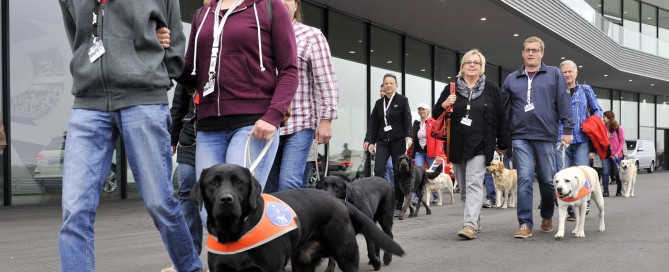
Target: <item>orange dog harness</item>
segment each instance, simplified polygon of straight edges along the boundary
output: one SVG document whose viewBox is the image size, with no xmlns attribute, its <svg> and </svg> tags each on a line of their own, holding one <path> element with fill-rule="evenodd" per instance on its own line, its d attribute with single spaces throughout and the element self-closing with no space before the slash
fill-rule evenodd
<svg viewBox="0 0 669 272">
<path fill-rule="evenodd" d="M 567 202 L 572 202 L 578 200 L 591 193 L 591 182 L 588 173 L 584 170 L 580 168 L 579 168 L 583 173 L 586 179 L 585 182 L 584 186 L 579 190 L 578 194 L 574 197 L 567 197 L 563 198 L 556 192 L 557 197 L 561 200 Z"/>
<path fill-rule="evenodd" d="M 228 255 L 239 253 L 259 246 L 271 241 L 278 237 L 295 229 L 298 227 L 297 222 L 296 215 L 292 208 L 276 197 L 266 194 L 262 194 L 264 201 L 264 209 L 260 221 L 237 241 L 223 244 L 217 241 L 217 238 L 210 234 L 208 235 L 206 247 L 209 252 L 217 254 Z"/>
</svg>

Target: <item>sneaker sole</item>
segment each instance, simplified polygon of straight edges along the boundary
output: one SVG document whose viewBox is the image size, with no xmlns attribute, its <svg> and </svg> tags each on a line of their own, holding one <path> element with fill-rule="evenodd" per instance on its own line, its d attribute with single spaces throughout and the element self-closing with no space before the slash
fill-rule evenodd
<svg viewBox="0 0 669 272">
<path fill-rule="evenodd" d="M 517 234 L 513 237 L 517 238 L 524 239 L 528 238 L 532 236 L 531 232 L 530 234 L 525 236 L 523 235 L 519 235 Z"/>
<path fill-rule="evenodd" d="M 541 231 L 546 233 L 551 232 L 553 231 L 552 227 L 550 230 L 547 230 L 541 229 Z"/>
<path fill-rule="evenodd" d="M 476 236 L 470 237 L 465 234 L 463 234 L 459 233 L 458 236 L 465 239 L 470 240 L 472 240 L 476 238 Z"/>
</svg>

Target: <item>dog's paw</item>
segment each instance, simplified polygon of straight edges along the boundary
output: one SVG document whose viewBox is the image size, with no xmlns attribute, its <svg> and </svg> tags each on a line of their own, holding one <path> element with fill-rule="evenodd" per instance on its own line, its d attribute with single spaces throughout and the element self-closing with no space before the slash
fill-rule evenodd
<svg viewBox="0 0 669 272">
<path fill-rule="evenodd" d="M 605 224 L 603 223 L 602 222 L 599 226 L 598 231 L 600 232 L 604 232 L 605 230 Z"/>
<path fill-rule="evenodd" d="M 373 267 L 375 271 L 379 271 L 381 267 L 381 261 L 377 259 L 375 260 L 370 260 L 370 263 Z"/>
<path fill-rule="evenodd" d="M 629 194 L 625 194 L 624 196 L 625 198 L 629 198 L 631 196 Z"/>
<path fill-rule="evenodd" d="M 384 253 L 383 262 L 385 265 L 389 265 L 391 263 L 392 259 L 392 254 L 385 252 Z"/>
<path fill-rule="evenodd" d="M 576 235 L 578 231 L 579 230 L 575 229 L 571 232 L 573 235 Z"/>
<path fill-rule="evenodd" d="M 417 215 L 415 214 L 411 214 L 410 213 L 409 218 L 417 217 Z"/>
<path fill-rule="evenodd" d="M 554 236 L 556 240 L 561 240 L 564 236 L 564 231 L 559 231 L 554 235 L 556 236 Z"/>
<path fill-rule="evenodd" d="M 426 215 L 431 215 L 432 214 L 431 210 L 426 210 Z"/>
<path fill-rule="evenodd" d="M 442 202 L 437 203 L 438 206 L 442 206 L 443 205 Z"/>
<path fill-rule="evenodd" d="M 396 217 L 400 220 L 403 220 L 404 219 L 404 215 L 402 214 L 401 214 Z"/>
<path fill-rule="evenodd" d="M 503 209 L 507 209 L 507 205 L 503 205 L 502 208 Z"/>
<path fill-rule="evenodd" d="M 585 235 L 584 231 L 579 231 L 575 233 L 575 236 L 579 238 L 581 238 L 585 237 Z"/>
</svg>

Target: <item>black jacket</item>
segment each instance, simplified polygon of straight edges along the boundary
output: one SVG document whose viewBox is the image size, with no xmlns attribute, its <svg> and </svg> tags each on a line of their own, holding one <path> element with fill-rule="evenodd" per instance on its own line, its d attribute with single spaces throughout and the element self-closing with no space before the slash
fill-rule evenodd
<svg viewBox="0 0 669 272">
<path fill-rule="evenodd" d="M 369 131 L 369 143 L 374 144 L 379 141 L 391 141 L 401 139 L 403 140 L 407 137 L 411 137 L 411 120 L 412 118 L 408 101 L 406 97 L 396 93 L 386 114 L 387 116 L 388 124 L 393 128 L 388 132 L 383 131 L 385 126 L 384 117 L 384 111 L 383 104 L 384 97 L 377 100 L 370 116 L 370 123 L 368 127 Z"/>
<path fill-rule="evenodd" d="M 195 107 L 193 101 L 194 90 L 186 88 L 179 84 L 175 89 L 172 105 L 170 110 L 172 121 L 170 128 L 171 144 L 173 146 L 177 145 L 177 162 L 195 166 L 195 155 L 196 137 L 195 133 L 196 129 Z"/>
<path fill-rule="evenodd" d="M 500 149 L 505 150 L 510 147 L 510 137 L 508 124 L 503 107 L 500 88 L 496 83 L 486 80 L 483 95 L 476 99 L 484 99 L 484 110 L 483 114 L 484 124 L 483 130 L 485 134 L 483 138 L 484 144 L 484 154 L 486 158 L 486 164 L 490 164 L 497 146 Z M 465 115 L 465 110 L 467 103 L 467 98 L 458 95 L 451 118 L 450 154 L 447 154 L 449 161 L 459 164 L 470 158 L 463 158 L 463 149 L 467 136 L 460 121 Z M 450 93 L 450 88 L 447 84 L 432 110 L 433 118 L 437 119 L 445 110 L 441 105 Z M 482 120 L 473 120 L 473 124 L 480 124 Z"/>
</svg>

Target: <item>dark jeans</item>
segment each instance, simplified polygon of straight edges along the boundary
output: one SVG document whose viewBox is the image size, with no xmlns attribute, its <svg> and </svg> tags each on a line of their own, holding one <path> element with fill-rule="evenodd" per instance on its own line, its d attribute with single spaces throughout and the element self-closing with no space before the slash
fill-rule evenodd
<svg viewBox="0 0 669 272">
<path fill-rule="evenodd" d="M 400 155 L 406 154 L 406 148 L 404 139 L 398 139 L 391 141 L 378 141 L 375 146 L 376 150 L 375 160 L 374 171 L 375 176 L 380 177 L 384 177 L 386 172 L 386 165 L 389 157 L 392 157 L 393 162 L 396 162 Z M 396 171 L 397 167 L 394 167 L 395 187 L 396 209 L 401 209 L 404 201 L 404 195 L 400 188 L 401 188 L 398 184 L 399 179 Z"/>
</svg>

